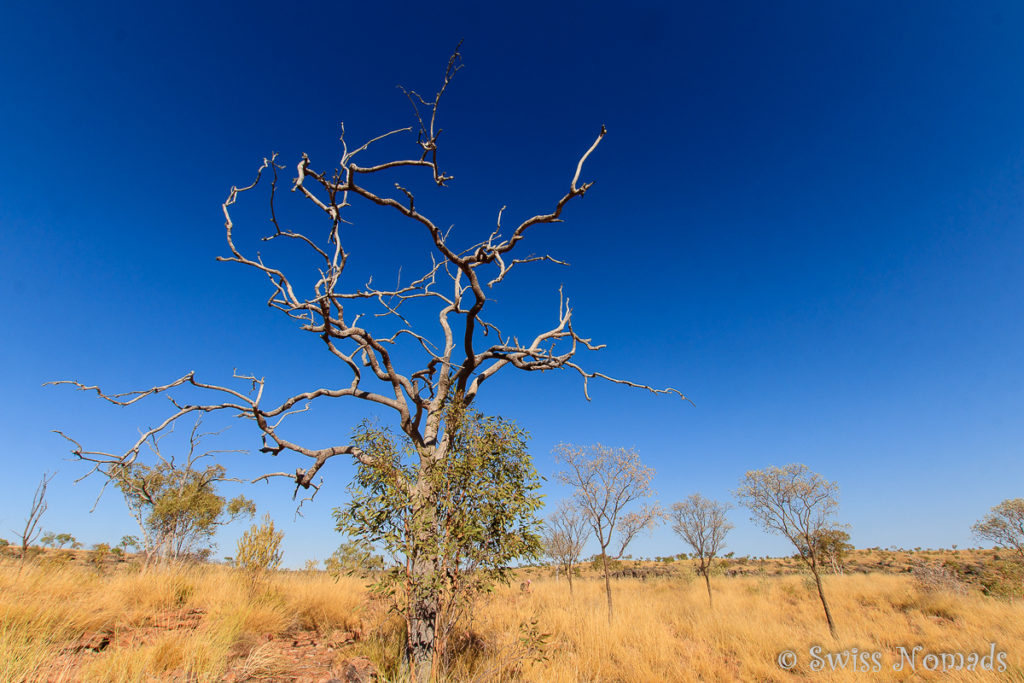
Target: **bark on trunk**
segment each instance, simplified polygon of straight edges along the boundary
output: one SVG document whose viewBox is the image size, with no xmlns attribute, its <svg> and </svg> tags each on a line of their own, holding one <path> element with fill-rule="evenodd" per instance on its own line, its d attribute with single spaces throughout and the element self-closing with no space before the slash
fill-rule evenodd
<svg viewBox="0 0 1024 683">
<path fill-rule="evenodd" d="M 713 607 L 712 598 L 712 594 L 710 586 L 709 573 L 706 567 L 702 573 L 703 573 L 706 585 L 707 594 L 709 603 L 709 607 Z"/>
<path fill-rule="evenodd" d="M 437 652 L 437 626 L 439 603 L 434 577 L 437 567 L 433 534 L 435 521 L 434 492 L 429 482 L 430 453 L 421 454 L 420 475 L 414 493 L 413 532 L 415 536 L 412 565 L 412 590 L 409 597 L 407 620 L 407 647 L 406 658 L 410 674 L 410 680 L 416 683 L 428 683 L 435 678 L 438 661 Z"/>
<path fill-rule="evenodd" d="M 610 583 L 610 576 L 608 563 L 608 559 L 606 553 L 602 553 L 607 603 L 609 624 L 611 623 L 613 616 L 613 607 Z"/>
<path fill-rule="evenodd" d="M 435 662 L 435 643 L 438 603 L 435 597 L 421 595 L 413 598 L 408 617 L 408 629 L 407 656 L 410 672 L 410 679 L 416 683 L 428 683 L 433 679 Z"/>
<path fill-rule="evenodd" d="M 823 607 L 830 632 L 833 638 L 838 638 L 834 623 L 828 603 L 824 593 L 819 571 L 817 567 L 812 565 L 812 572 L 814 576 L 819 597 Z"/>
<path fill-rule="evenodd" d="M 572 576 L 573 572 L 572 569 L 572 565 L 570 565 L 567 570 L 566 574 L 567 574 L 568 583 L 569 583 L 570 594 L 573 595 L 573 583 Z"/>
</svg>

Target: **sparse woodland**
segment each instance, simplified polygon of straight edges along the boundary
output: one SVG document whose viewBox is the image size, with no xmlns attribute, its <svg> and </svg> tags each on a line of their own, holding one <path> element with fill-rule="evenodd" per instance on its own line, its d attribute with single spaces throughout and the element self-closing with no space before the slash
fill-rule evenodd
<svg viewBox="0 0 1024 683">
<path fill-rule="evenodd" d="M 890 551 L 876 550 L 852 552 L 845 575 L 825 575 L 830 603 L 841 629 L 839 641 L 829 639 L 813 580 L 797 559 L 723 559 L 713 571 L 714 609 L 708 605 L 705 586 L 689 559 L 669 562 L 624 562 L 614 581 L 616 619 L 608 621 L 603 571 L 583 563 L 571 594 L 552 566 L 517 570 L 517 578 L 532 579 L 530 593 L 520 591 L 517 580 L 481 598 L 470 622 L 464 623 L 446 681 L 535 681 L 539 683 L 589 681 L 775 681 L 823 679 L 833 681 L 1011 681 L 1023 673 L 1016 653 L 1024 646 L 1021 599 L 986 594 L 984 574 L 1009 556 L 991 551 Z M 86 562 L 87 551 L 46 550 L 26 567 L 8 555 L 0 564 L 0 679 L 7 681 L 252 681 L 401 680 L 404 621 L 367 590 L 364 578 L 305 571 L 273 571 L 254 596 L 246 577 L 230 567 L 210 565 L 138 567 L 141 558 L 109 559 L 101 569 Z M 950 646 L 987 653 L 990 642 L 1011 654 L 1009 672 L 893 673 L 897 646 L 906 643 L 937 652 Z M 814 645 L 838 651 L 878 643 L 886 670 L 879 673 L 812 672 L 806 654 Z M 925 562 L 953 566 L 961 577 L 979 576 L 962 591 L 954 584 L 925 585 L 911 571 Z M 775 661 L 779 651 L 805 652 L 803 663 L 790 672 L 781 671 Z M 59 563 L 50 556 L 72 552 L 76 559 Z M 628 576 L 641 568 L 647 578 Z"/>
<path fill-rule="evenodd" d="M 425 211 L 409 187 L 447 188 L 455 174 L 444 163 L 440 122 L 445 94 L 462 66 L 456 49 L 432 98 L 405 90 L 414 124 L 351 145 L 342 133 L 339 165 L 332 170 L 303 155 L 286 167 L 276 154 L 263 159 L 250 184 L 231 188 L 223 205 L 227 253 L 218 260 L 243 267 L 256 294 L 319 344 L 335 385 L 317 387 L 271 402 L 264 377 L 245 372 L 214 380 L 189 372 L 154 387 L 116 392 L 81 379 L 56 381 L 123 408 L 157 397 L 172 406 L 164 420 L 107 448 L 66 437 L 84 475 L 122 496 L 140 534 L 82 549 L 70 530 L 49 531 L 46 517 L 49 474 L 43 476 L 22 527 L 0 546 L 0 681 L 192 682 L 469 681 L 801 681 L 1024 680 L 1024 500 L 1005 500 L 971 528 L 985 550 L 853 549 L 840 506 L 839 485 L 799 463 L 746 472 L 729 502 L 713 500 L 693 491 L 655 491 L 655 472 L 634 448 L 560 444 L 551 455 L 565 499 L 544 501 L 529 436 L 510 416 L 483 416 L 474 403 L 497 373 L 562 371 L 578 376 L 587 399 L 593 379 L 686 401 L 679 390 L 599 372 L 600 327 L 584 337 L 565 291 L 551 292 L 556 318 L 541 330 L 503 330 L 488 306 L 503 282 L 535 266 L 567 265 L 543 250 L 536 227 L 571 222 L 571 210 L 591 188 L 585 165 L 608 134 L 598 122 L 592 142 L 566 163 L 568 185 L 541 212 L 511 220 L 497 206 L 493 231 L 468 239 Z M 245 532 L 228 562 L 209 562 L 216 528 L 256 516 L 256 505 L 246 497 L 224 498 L 220 485 L 284 480 L 298 507 L 335 483 L 337 536 L 323 540 L 324 567 L 311 560 L 303 570 L 283 570 L 282 531 L 266 513 Z M 346 240 L 352 204 L 396 216 L 430 244 L 424 269 L 390 287 L 348 280 Z M 303 463 L 241 482 L 201 445 L 200 419 L 237 418 L 251 432 L 253 460 Z M 364 421 L 326 445 L 306 445 L 290 431 L 291 417 L 332 401 L 347 401 L 359 418 L 384 409 L 391 422 Z M 934 652 L 1008 652 L 1002 671 L 893 667 L 903 646 Z M 742 515 L 792 545 L 792 557 L 752 558 L 729 546 L 728 532 Z M 661 524 L 670 525 L 678 541 L 653 560 L 629 555 L 634 541 Z M 877 648 L 881 668 L 818 668 L 815 651 L 842 655 Z M 235 223 L 236 204 L 264 190 L 270 234 Z M 311 265 L 296 275 L 273 264 L 273 246 L 284 241 L 304 249 Z M 279 217 L 285 199 L 313 210 L 322 222 L 300 227 Z M 176 459 L 161 443 L 179 422 L 193 424 L 187 450 Z M 383 143 L 405 137 L 409 155 L 364 162 Z M 330 464 L 342 460 L 355 465 L 355 479 L 331 481 Z M 793 666 L 780 666 L 783 651 L 797 653 Z"/>
</svg>

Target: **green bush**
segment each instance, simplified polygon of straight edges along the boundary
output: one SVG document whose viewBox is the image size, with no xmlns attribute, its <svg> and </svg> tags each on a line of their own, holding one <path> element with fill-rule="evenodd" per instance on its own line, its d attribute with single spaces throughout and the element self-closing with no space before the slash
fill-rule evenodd
<svg viewBox="0 0 1024 683">
<path fill-rule="evenodd" d="M 592 569 L 603 572 L 604 568 L 602 555 L 600 554 L 593 556 L 591 563 Z M 623 567 L 623 563 L 621 560 L 613 559 L 608 559 L 608 565 L 609 571 L 620 571 Z"/>
<path fill-rule="evenodd" d="M 269 515 L 265 513 L 262 524 L 253 526 L 243 534 L 242 538 L 238 540 L 235 561 L 236 567 L 252 572 L 259 572 L 278 569 L 282 560 L 282 552 L 280 548 L 284 533 L 276 529 Z"/>
<path fill-rule="evenodd" d="M 94 545 L 90 553 L 89 552 L 88 562 L 98 568 L 102 566 L 111 555 L 112 551 L 108 543 L 99 543 Z"/>
<path fill-rule="evenodd" d="M 985 567 L 976 581 L 985 595 L 1002 599 L 1017 599 L 1024 598 L 1024 565 L 1018 562 L 1010 561 L 1001 561 Z"/>
</svg>

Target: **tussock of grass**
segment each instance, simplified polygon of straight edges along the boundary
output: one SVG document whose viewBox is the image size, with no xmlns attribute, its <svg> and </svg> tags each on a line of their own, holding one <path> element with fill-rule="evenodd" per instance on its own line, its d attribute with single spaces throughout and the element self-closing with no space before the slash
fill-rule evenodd
<svg viewBox="0 0 1024 683">
<path fill-rule="evenodd" d="M 581 578 L 572 597 L 565 582 L 534 576 L 531 594 L 521 593 L 516 584 L 483 597 L 472 612 L 474 620 L 455 633 L 447 670 L 449 681 L 626 682 L 669 681 L 868 681 L 933 680 L 955 681 L 1024 680 L 1024 604 L 985 596 L 975 589 L 965 595 L 918 590 L 908 575 L 861 574 L 827 577 L 825 582 L 840 638 L 830 639 L 816 593 L 800 575 L 717 577 L 713 582 L 715 609 L 709 609 L 703 584 L 684 578 L 614 581 L 615 618 L 608 622 L 602 581 Z M 322 573 L 273 573 L 255 589 L 247 577 L 224 567 L 175 568 L 101 574 L 78 566 L 0 563 L 0 681 L 80 680 L 130 683 L 153 680 L 218 681 L 230 667 L 255 680 L 288 677 L 287 666 L 265 637 L 302 630 L 356 632 L 362 637 L 337 657 L 368 656 L 389 681 L 402 676 L 403 620 L 369 599 L 362 581 L 345 577 L 337 582 Z M 1008 654 L 1009 672 L 998 672 L 894 673 L 895 647 L 921 645 L 926 652 L 987 652 L 991 642 Z M 808 652 L 815 645 L 830 653 L 854 648 L 884 652 L 882 672 L 810 670 Z M 114 642 L 101 652 L 70 655 L 69 650 L 84 634 L 99 631 L 115 634 Z M 546 659 L 536 660 L 521 637 L 532 620 L 547 637 Z M 775 660 L 781 650 L 794 650 L 801 660 L 791 672 L 781 671 Z M 119 632 L 139 635 L 134 641 L 115 637 Z"/>
</svg>

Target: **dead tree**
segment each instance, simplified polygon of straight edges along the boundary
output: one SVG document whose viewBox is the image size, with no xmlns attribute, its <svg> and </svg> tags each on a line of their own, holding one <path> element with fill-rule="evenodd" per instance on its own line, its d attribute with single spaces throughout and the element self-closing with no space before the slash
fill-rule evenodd
<svg viewBox="0 0 1024 683">
<path fill-rule="evenodd" d="M 672 505 L 669 515 L 673 531 L 683 539 L 692 549 L 697 562 L 697 570 L 704 578 L 710 607 L 713 603 L 710 582 L 710 572 L 713 560 L 725 546 L 724 539 L 729 530 L 734 527 L 726 520 L 726 514 L 730 507 L 729 504 L 710 500 L 697 493 L 692 495 L 684 501 Z"/>
<path fill-rule="evenodd" d="M 522 253 L 534 227 L 562 222 L 567 205 L 584 196 L 593 182 L 581 182 L 584 165 L 606 134 L 604 127 L 576 162 L 567 189 L 547 211 L 524 218 L 508 231 L 502 224 L 504 209 L 498 211 L 496 226 L 484 240 L 460 247 L 444 222 L 422 212 L 406 178 L 421 172 L 439 189 L 454 179 L 440 166 L 440 104 L 462 61 L 457 50 L 448 63 L 441 86 L 433 100 L 406 91 L 414 111 L 415 125 L 385 133 L 357 146 L 349 146 L 342 126 L 340 165 L 325 171 L 306 154 L 296 163 L 291 190 L 324 217 L 323 229 L 312 232 L 289 224 L 277 211 L 280 164 L 276 153 L 263 161 L 252 184 L 232 188 L 223 206 L 229 255 L 218 260 L 244 265 L 270 281 L 268 305 L 294 320 L 300 329 L 321 339 L 325 350 L 351 375 L 347 383 L 310 389 L 271 404 L 265 398 L 265 379 L 250 373 L 235 373 L 231 383 L 215 383 L 190 372 L 166 384 L 139 391 L 113 393 L 74 380 L 65 382 L 121 407 L 158 395 L 170 396 L 175 410 L 122 452 L 102 452 L 75 446 L 72 453 L 98 467 L 134 461 L 142 444 L 181 418 L 197 413 L 225 412 L 252 421 L 261 434 L 263 454 L 294 454 L 307 462 L 292 471 L 272 471 L 256 479 L 287 478 L 314 496 L 323 481 L 316 477 L 329 460 L 342 455 L 373 465 L 373 458 L 340 435 L 338 443 L 316 446 L 300 443 L 289 435 L 286 418 L 323 401 L 354 398 L 370 407 L 390 409 L 418 452 L 419 477 L 409 488 L 423 529 L 430 528 L 431 500 L 430 470 L 447 456 L 451 435 L 443 420 L 452 403 L 471 404 L 485 382 L 507 367 L 530 372 L 563 369 L 579 373 L 588 400 L 587 381 L 597 378 L 659 394 L 683 394 L 672 388 L 659 389 L 585 369 L 576 358 L 578 351 L 604 348 L 576 331 L 569 299 L 559 290 L 557 319 L 550 328 L 525 338 L 505 333 L 485 316 L 490 290 L 527 263 L 565 263 L 552 256 Z M 350 230 L 347 209 L 358 201 L 401 217 L 427 235 L 433 253 L 421 276 L 384 288 L 373 278 L 360 288 L 343 276 L 351 254 L 344 248 L 343 229 Z M 231 213 L 233 204 L 269 179 L 269 216 L 272 229 L 264 242 L 293 242 L 306 249 L 315 262 L 310 278 L 291 275 L 241 246 Z M 423 599 L 410 608 L 407 657 L 414 678 L 425 681 L 432 673 L 437 600 Z M 378 141 L 406 134 L 413 136 L 415 153 L 387 161 L 361 162 Z M 424 553 L 414 563 L 416 573 L 432 573 L 436 559 Z M 407 239 L 409 233 L 388 235 L 388 240 Z M 434 323 L 424 323 L 424 306 Z M 309 290 L 299 290 L 307 280 L 313 283 Z M 415 351 L 421 360 L 409 361 Z"/>
<path fill-rule="evenodd" d="M 38 485 L 31 503 L 30 511 L 20 535 L 21 541 L 21 557 L 22 561 L 26 560 L 30 545 L 35 542 L 41 532 L 39 525 L 42 516 L 49 507 L 45 499 L 48 484 L 56 474 L 45 473 Z"/>
</svg>

